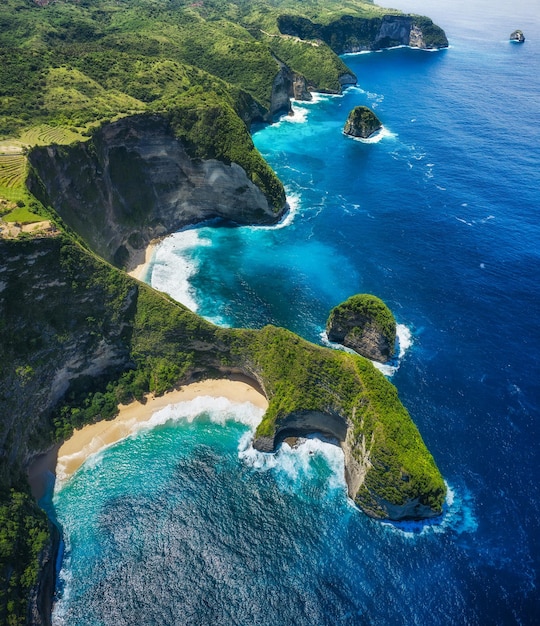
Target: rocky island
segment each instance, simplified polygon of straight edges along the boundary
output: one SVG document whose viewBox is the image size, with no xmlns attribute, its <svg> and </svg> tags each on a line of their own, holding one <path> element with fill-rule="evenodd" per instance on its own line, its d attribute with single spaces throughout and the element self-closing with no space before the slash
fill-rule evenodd
<svg viewBox="0 0 540 626">
<path fill-rule="evenodd" d="M 318 431 L 331 433 L 345 449 L 348 493 L 369 516 L 393 519 L 432 517 L 441 513 L 446 489 L 438 468 L 394 388 L 366 359 L 312 345 L 287 330 L 269 326 L 261 330 L 223 329 L 208 323 L 178 303 L 129 277 L 124 271 L 137 263 L 151 239 L 215 215 L 236 223 L 274 223 L 287 208 L 282 184 L 255 148 L 248 132 L 253 121 L 271 121 L 276 113 L 291 111 L 290 97 L 309 99 L 311 90 L 337 93 L 357 79 L 337 54 L 404 44 L 424 48 L 447 46 L 445 34 L 427 18 L 404 15 L 355 0 L 343 7 L 331 0 L 315 1 L 308 14 L 286 2 L 269 3 L 261 14 L 245 3 L 193 3 L 134 0 L 122 6 L 106 0 L 89 3 L 6 0 L 0 7 L 0 217 L 5 225 L 0 240 L 1 367 L 0 372 L 0 622 L 12 624 L 49 624 L 58 533 L 30 494 L 25 470 L 32 459 L 68 437 L 76 427 L 115 416 L 119 404 L 162 393 L 192 381 L 212 377 L 245 376 L 261 389 L 270 404 L 254 440 L 259 449 L 274 449 L 284 433 Z"/>
<path fill-rule="evenodd" d="M 372 110 L 365 106 L 357 106 L 350 112 L 343 131 L 345 135 L 346 135 L 356 138 L 366 139 L 372 136 L 382 128 L 382 124 Z"/>
<path fill-rule="evenodd" d="M 520 30 L 516 30 L 512 32 L 510 36 L 510 40 L 517 43 L 524 43 L 525 41 L 525 37 L 522 31 Z"/>
<path fill-rule="evenodd" d="M 359 354 L 367 358 L 383 363 L 387 362 L 394 356 L 396 337 L 396 323 L 392 313 L 383 301 L 370 294 L 357 294 L 332 309 L 326 325 L 327 336 L 330 341 L 339 343 L 354 350 Z"/>
</svg>

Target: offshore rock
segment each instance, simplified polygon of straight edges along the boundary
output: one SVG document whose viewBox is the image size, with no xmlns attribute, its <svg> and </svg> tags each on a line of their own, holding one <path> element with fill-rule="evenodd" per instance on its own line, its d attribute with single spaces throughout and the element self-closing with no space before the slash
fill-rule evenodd
<svg viewBox="0 0 540 626">
<path fill-rule="evenodd" d="M 358 294 L 332 309 L 326 325 L 326 332 L 330 341 L 339 343 L 354 350 L 359 354 L 369 359 L 384 363 L 390 360 L 394 355 L 396 335 L 396 323 L 391 312 L 381 299 L 369 294 Z"/>
<path fill-rule="evenodd" d="M 364 106 L 357 106 L 350 112 L 343 132 L 347 135 L 366 139 L 382 128 L 382 124 L 372 110 Z"/>
<path fill-rule="evenodd" d="M 516 30 L 512 32 L 510 36 L 510 40 L 519 43 L 524 43 L 525 41 L 525 37 L 522 31 L 520 30 Z"/>
<path fill-rule="evenodd" d="M 28 155 L 32 168 L 27 184 L 33 193 L 56 210 L 64 222 L 84 239 L 94 251 L 113 264 L 130 269 L 139 263 L 149 242 L 188 225 L 218 217 L 242 224 L 269 224 L 278 221 L 287 205 L 275 211 L 261 189 L 253 183 L 240 165 L 217 160 L 191 158 L 182 142 L 175 137 L 167 120 L 160 115 L 136 115 L 103 125 L 88 142 L 75 144 L 68 147 L 55 145 L 36 148 Z"/>
</svg>

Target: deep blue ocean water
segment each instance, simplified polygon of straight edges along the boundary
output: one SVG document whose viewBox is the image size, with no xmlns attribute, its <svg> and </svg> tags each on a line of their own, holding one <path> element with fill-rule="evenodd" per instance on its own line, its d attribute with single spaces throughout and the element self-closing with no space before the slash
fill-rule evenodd
<svg viewBox="0 0 540 626">
<path fill-rule="evenodd" d="M 311 104 L 295 103 L 295 117 L 254 131 L 254 142 L 284 181 L 293 210 L 281 225 L 271 228 L 238 228 L 213 224 L 185 231 L 162 242 L 147 280 L 220 324 L 255 327 L 273 322 L 318 343 L 330 308 L 354 293 L 371 292 L 386 300 L 401 325 L 404 352 L 391 377 L 450 487 L 446 512 L 439 524 L 394 526 L 369 520 L 346 499 L 341 451 L 314 439 L 294 451 L 285 446 L 275 458 L 253 452 L 248 443 L 259 414 L 253 407 L 206 401 L 170 409 L 149 428 L 95 456 L 68 482 L 55 488 L 54 507 L 67 541 L 53 620 L 66 625 L 151 624 L 357 624 L 361 625 L 530 624 L 540 623 L 539 420 L 540 324 L 540 8 L 536 1 L 443 3 L 432 0 L 401 0 L 397 8 L 429 15 L 448 32 L 451 48 L 434 53 L 402 49 L 345 57 L 359 81 L 341 97 L 319 97 Z M 363 143 L 346 138 L 340 132 L 351 108 L 362 103 L 373 108 L 386 128 L 379 142 Z M 508 34 L 521 27 L 527 39 L 524 46 L 508 43 Z"/>
</svg>

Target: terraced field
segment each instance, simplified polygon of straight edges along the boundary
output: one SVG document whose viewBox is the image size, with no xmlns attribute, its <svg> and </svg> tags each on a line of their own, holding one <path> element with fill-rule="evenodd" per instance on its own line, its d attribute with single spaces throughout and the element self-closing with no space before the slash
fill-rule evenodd
<svg viewBox="0 0 540 626">
<path fill-rule="evenodd" d="M 0 154 L 0 191 L 2 188 L 13 189 L 22 187 L 26 171 L 27 159 L 23 154 Z"/>
<path fill-rule="evenodd" d="M 87 139 L 78 133 L 62 127 L 51 126 L 43 124 L 27 130 L 20 136 L 19 141 L 23 144 L 30 146 L 56 144 L 69 144 L 76 141 L 82 141 Z"/>
</svg>

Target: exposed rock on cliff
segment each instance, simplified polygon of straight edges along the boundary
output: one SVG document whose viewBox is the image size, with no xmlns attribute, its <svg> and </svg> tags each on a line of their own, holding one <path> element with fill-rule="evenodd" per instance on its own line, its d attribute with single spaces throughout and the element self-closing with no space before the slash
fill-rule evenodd
<svg viewBox="0 0 540 626">
<path fill-rule="evenodd" d="M 291 332 L 267 326 L 259 332 L 247 351 L 247 374 L 256 379 L 269 399 L 269 407 L 256 432 L 254 447 L 265 452 L 272 452 L 287 436 L 298 436 L 318 432 L 337 440 L 345 452 L 345 473 L 350 497 L 371 517 L 395 519 L 433 517 L 440 514 L 445 491 L 444 482 L 428 469 L 435 466 L 424 455 L 418 434 L 398 398 L 396 390 L 367 359 L 339 351 L 331 351 L 303 342 Z M 422 494 L 418 493 L 420 475 L 429 476 L 422 490 Z M 397 447 L 392 441 L 397 435 L 400 442 Z"/>
<path fill-rule="evenodd" d="M 381 362 L 386 362 L 393 357 L 396 337 L 396 323 L 391 312 L 381 299 L 369 294 L 362 294 L 353 296 L 333 309 L 327 321 L 326 329 L 329 341 L 340 343 L 354 350 L 359 354 L 367 358 Z"/>
<path fill-rule="evenodd" d="M 344 128 L 344 134 L 354 137 L 364 138 L 364 139 L 369 137 L 382 128 L 382 124 L 372 110 L 364 106 L 356 107 L 350 112 Z"/>
<path fill-rule="evenodd" d="M 274 80 L 272 91 L 272 100 L 270 114 L 270 122 L 276 113 L 291 112 L 291 104 L 290 99 L 293 98 L 299 100 L 308 101 L 312 99 L 312 96 L 308 89 L 305 77 L 298 73 L 293 71 L 285 64 L 276 58 L 276 62 L 280 65 L 280 69 Z"/>
<path fill-rule="evenodd" d="M 309 40 L 319 39 L 325 42 L 338 54 L 386 48 L 402 45 L 427 49 L 443 48 L 448 46 L 448 41 L 443 30 L 426 17 L 413 15 L 386 15 L 382 17 L 366 18 L 351 16 L 344 16 L 326 25 L 315 23 L 306 18 L 293 15 L 283 15 L 278 18 L 278 26 L 281 33 Z"/>
<path fill-rule="evenodd" d="M 182 143 L 175 136 L 166 119 L 156 115 L 137 115 L 104 125 L 90 141 L 66 147 L 52 146 L 34 149 L 28 157 L 33 168 L 28 183 L 34 194 L 55 209 L 67 225 L 77 232 L 100 256 L 119 266 L 136 265 L 141 252 L 152 239 L 177 230 L 184 226 L 218 216 L 242 224 L 275 223 L 286 208 L 275 211 L 260 188 L 250 180 L 244 169 L 234 162 L 229 164 L 215 159 L 192 159 Z"/>
</svg>

